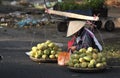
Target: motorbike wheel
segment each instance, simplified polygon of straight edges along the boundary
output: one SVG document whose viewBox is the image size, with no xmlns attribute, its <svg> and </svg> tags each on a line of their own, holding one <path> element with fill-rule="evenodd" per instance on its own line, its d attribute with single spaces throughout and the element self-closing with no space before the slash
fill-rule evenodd
<svg viewBox="0 0 120 78">
<path fill-rule="evenodd" d="M 108 20 L 105 24 L 105 30 L 110 32 L 114 30 L 115 29 L 115 25 L 113 21 L 112 20 Z"/>
</svg>

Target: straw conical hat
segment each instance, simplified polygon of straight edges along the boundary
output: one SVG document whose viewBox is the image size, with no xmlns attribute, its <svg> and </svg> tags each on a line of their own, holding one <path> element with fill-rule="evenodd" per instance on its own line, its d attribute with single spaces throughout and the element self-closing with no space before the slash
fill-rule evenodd
<svg viewBox="0 0 120 78">
<path fill-rule="evenodd" d="M 72 35 L 78 31 L 84 26 L 86 22 L 84 21 L 70 21 L 67 32 L 67 37 L 71 36 Z"/>
</svg>

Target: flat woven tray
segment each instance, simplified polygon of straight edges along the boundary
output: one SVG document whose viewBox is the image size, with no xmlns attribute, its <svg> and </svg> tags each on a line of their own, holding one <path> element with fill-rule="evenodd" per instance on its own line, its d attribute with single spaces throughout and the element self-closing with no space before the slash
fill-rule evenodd
<svg viewBox="0 0 120 78">
<path fill-rule="evenodd" d="M 35 59 L 37 58 L 30 57 L 31 60 L 35 62 L 46 63 L 56 63 L 57 61 L 57 59 Z"/>
<path fill-rule="evenodd" d="M 107 67 L 94 68 L 80 68 L 70 67 L 66 67 L 69 69 L 74 72 L 103 72 L 106 68 Z"/>
</svg>

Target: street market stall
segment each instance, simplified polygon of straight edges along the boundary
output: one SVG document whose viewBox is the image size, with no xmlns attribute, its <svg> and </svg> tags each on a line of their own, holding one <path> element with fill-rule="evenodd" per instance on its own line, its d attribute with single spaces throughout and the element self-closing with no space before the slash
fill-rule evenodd
<svg viewBox="0 0 120 78">
<path fill-rule="evenodd" d="M 32 47 L 32 50 L 31 51 L 27 53 L 29 55 L 30 59 L 34 61 L 38 61 L 42 63 L 44 59 L 44 61 L 46 61 L 51 62 L 48 60 L 55 61 L 54 59 L 56 59 L 56 61 L 57 61 L 59 65 L 66 65 L 68 68 L 69 69 L 77 71 L 81 71 L 92 72 L 100 71 L 106 69 L 107 65 L 106 59 L 105 56 L 96 49 L 92 48 L 93 47 L 83 48 L 79 49 L 79 51 L 77 50 L 75 50 L 75 53 L 74 51 L 72 55 L 71 53 L 66 51 L 67 53 L 61 51 L 63 50 L 58 47 L 56 48 L 57 45 L 56 45 L 52 42 L 48 40 L 49 41 L 47 41 L 43 43 L 37 44 L 37 47 Z M 67 12 L 63 12 L 54 10 L 46 9 L 46 12 L 50 14 L 61 15 L 59 16 L 64 16 L 68 17 L 73 18 L 81 19 L 85 21 L 86 20 L 92 20 L 96 21 L 99 20 L 99 17 L 95 16 L 97 17 L 88 16 L 77 14 Z M 77 25 L 79 26 L 81 22 L 80 20 L 80 23 Z M 54 49 L 54 53 L 53 55 L 53 51 Z M 58 54 L 61 53 L 61 55 Z"/>
</svg>

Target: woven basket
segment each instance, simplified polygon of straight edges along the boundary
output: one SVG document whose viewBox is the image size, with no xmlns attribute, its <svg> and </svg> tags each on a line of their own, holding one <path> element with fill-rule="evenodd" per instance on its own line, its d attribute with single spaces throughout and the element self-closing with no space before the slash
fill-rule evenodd
<svg viewBox="0 0 120 78">
<path fill-rule="evenodd" d="M 57 59 L 39 59 L 31 57 L 30 58 L 31 60 L 35 62 L 42 63 L 56 63 L 57 61 Z"/>
<path fill-rule="evenodd" d="M 105 71 L 105 70 L 107 67 L 93 68 L 79 68 L 71 67 L 67 67 L 68 69 L 74 72 L 101 72 Z"/>
</svg>

